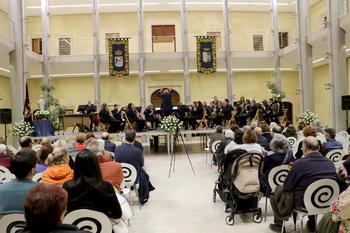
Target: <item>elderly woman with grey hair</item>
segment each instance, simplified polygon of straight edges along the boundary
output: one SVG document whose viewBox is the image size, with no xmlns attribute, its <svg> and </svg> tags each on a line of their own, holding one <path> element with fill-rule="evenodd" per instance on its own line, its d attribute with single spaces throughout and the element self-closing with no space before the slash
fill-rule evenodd
<svg viewBox="0 0 350 233">
<path fill-rule="evenodd" d="M 290 147 L 289 143 L 287 139 L 284 135 L 280 134 L 274 134 L 273 138 L 270 143 L 270 147 L 273 153 L 264 157 L 264 164 L 263 173 L 266 179 L 266 183 L 269 174 L 271 170 L 272 169 L 277 166 L 284 164 L 289 164 L 289 163 L 294 161 L 293 153 Z M 270 188 L 267 190 L 271 190 Z"/>
</svg>

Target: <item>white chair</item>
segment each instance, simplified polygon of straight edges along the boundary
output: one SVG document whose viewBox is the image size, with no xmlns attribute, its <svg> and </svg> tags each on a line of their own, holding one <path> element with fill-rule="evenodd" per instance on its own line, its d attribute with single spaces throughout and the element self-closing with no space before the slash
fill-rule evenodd
<svg viewBox="0 0 350 233">
<path fill-rule="evenodd" d="M 336 136 L 345 138 L 349 138 L 349 134 L 345 131 L 340 131 Z"/>
<path fill-rule="evenodd" d="M 122 169 L 123 170 L 124 182 L 125 188 L 127 188 L 131 190 L 134 190 L 137 197 L 138 198 L 139 198 L 138 193 L 138 186 L 139 185 L 135 184 L 137 177 L 137 172 L 136 168 L 132 165 L 127 163 L 121 163 Z M 131 191 L 129 191 L 129 199 L 131 204 L 132 204 Z M 141 202 L 140 204 L 140 210 L 141 208 Z"/>
<path fill-rule="evenodd" d="M 349 139 L 348 137 L 344 137 L 344 133 L 338 133 L 335 138 L 338 141 L 342 143 L 344 153 L 347 154 L 349 149 Z"/>
<path fill-rule="evenodd" d="M 11 173 L 6 167 L 2 166 L 0 166 L 0 184 L 6 183 L 16 178 L 14 174 Z"/>
<path fill-rule="evenodd" d="M 327 153 L 325 157 L 329 159 L 333 162 L 334 162 L 334 163 L 336 167 L 340 166 L 340 165 L 342 162 L 344 155 L 345 157 L 344 150 L 340 149 L 335 149 L 337 150 L 332 150 Z"/>
<path fill-rule="evenodd" d="M 85 230 L 89 231 L 93 233 L 111 233 L 112 231 L 112 225 L 110 220 L 104 213 L 86 209 L 80 209 L 71 212 L 67 214 L 64 218 L 63 223 L 67 224 L 71 224 L 76 226 L 81 230 Z"/>
<path fill-rule="evenodd" d="M 215 155 L 215 154 L 219 146 L 222 141 L 223 140 L 215 140 L 211 145 L 210 150 L 213 155 L 214 157 Z M 212 168 L 212 166 L 213 162 L 210 163 L 210 168 Z"/>
<path fill-rule="evenodd" d="M 24 229 L 25 225 L 25 218 L 23 213 L 10 213 L 12 214 L 7 214 L 2 216 L 0 219 L 0 232 L 3 233 L 13 233 L 18 232 L 23 229 Z"/>
<path fill-rule="evenodd" d="M 41 144 L 35 144 L 37 145 L 33 145 L 32 150 L 35 150 L 33 151 L 38 152 L 41 148 Z"/>
<path fill-rule="evenodd" d="M 316 224 L 317 222 L 317 215 L 322 214 L 328 213 L 330 211 L 330 207 L 333 201 L 337 199 L 339 195 L 339 186 L 335 180 L 327 179 L 321 179 L 316 181 L 309 185 L 304 194 L 304 198 L 305 210 L 294 210 L 294 212 L 301 216 L 301 233 L 303 232 L 303 220 L 305 216 L 316 215 Z M 283 232 L 285 225 L 285 221 L 283 221 L 282 232 Z"/>
<path fill-rule="evenodd" d="M 269 186 L 271 187 L 272 193 L 274 192 L 277 186 L 279 186 L 283 185 L 288 174 L 290 169 L 288 165 L 282 165 L 275 167 L 269 172 L 268 179 Z M 268 197 L 266 195 L 265 210 L 265 221 L 266 223 L 267 209 L 267 201 Z"/>
<path fill-rule="evenodd" d="M 32 181 L 39 183 L 41 181 L 43 173 L 37 173 L 33 176 Z"/>
<path fill-rule="evenodd" d="M 294 147 L 297 143 L 297 139 L 294 137 L 288 137 L 287 139 L 289 143 L 291 146 L 292 147 Z"/>
</svg>

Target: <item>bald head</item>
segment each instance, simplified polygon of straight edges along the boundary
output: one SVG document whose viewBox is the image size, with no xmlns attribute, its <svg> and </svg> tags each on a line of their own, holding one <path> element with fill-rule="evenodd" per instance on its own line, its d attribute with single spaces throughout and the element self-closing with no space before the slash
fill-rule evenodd
<svg viewBox="0 0 350 233">
<path fill-rule="evenodd" d="M 254 131 L 256 134 L 257 135 L 261 135 L 262 133 L 262 129 L 260 127 L 256 127 L 255 126 Z"/>
<path fill-rule="evenodd" d="M 109 138 L 109 133 L 107 132 L 103 132 L 102 135 L 102 139 L 104 140 L 108 140 Z"/>
<path fill-rule="evenodd" d="M 312 152 L 318 152 L 319 150 L 319 143 L 316 137 L 312 136 L 307 136 L 303 141 L 303 154 L 306 155 Z"/>
</svg>

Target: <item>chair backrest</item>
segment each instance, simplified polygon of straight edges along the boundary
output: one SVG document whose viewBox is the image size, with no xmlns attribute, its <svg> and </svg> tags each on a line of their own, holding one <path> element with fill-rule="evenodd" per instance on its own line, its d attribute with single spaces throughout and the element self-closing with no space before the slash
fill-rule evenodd
<svg viewBox="0 0 350 233">
<path fill-rule="evenodd" d="M 292 147 L 296 146 L 294 145 L 297 144 L 297 139 L 293 137 L 288 137 L 287 139 L 289 143 L 291 146 Z"/>
<path fill-rule="evenodd" d="M 123 172 L 124 179 L 125 185 L 125 187 L 129 187 L 134 186 L 135 183 L 137 178 L 137 172 L 136 168 L 132 165 L 127 163 L 121 163 L 122 168 Z"/>
<path fill-rule="evenodd" d="M 81 230 L 85 230 L 94 233 L 111 233 L 112 231 L 112 225 L 110 220 L 104 213 L 86 209 L 81 209 L 70 212 L 66 215 L 63 221 L 63 223 L 67 224 L 71 224 L 76 226 Z"/>
<path fill-rule="evenodd" d="M 32 181 L 40 183 L 39 182 L 41 181 L 42 177 L 42 174 L 44 173 L 37 173 L 33 176 Z"/>
<path fill-rule="evenodd" d="M 279 186 L 283 185 L 288 174 L 290 169 L 288 165 L 281 165 L 271 169 L 270 173 L 268 175 L 268 182 L 271 189 L 273 193 L 278 185 Z"/>
<path fill-rule="evenodd" d="M 206 147 L 209 148 L 210 146 L 210 137 L 207 141 Z"/>
<path fill-rule="evenodd" d="M 345 131 L 340 131 L 339 134 L 338 132 L 336 136 L 346 138 L 350 137 L 349 136 L 349 134 Z"/>
<path fill-rule="evenodd" d="M 342 143 L 344 153 L 348 153 L 349 147 L 349 139 L 348 137 L 344 137 L 344 134 L 338 133 L 335 138 L 338 141 Z"/>
<path fill-rule="evenodd" d="M 342 162 L 344 155 L 345 155 L 343 150 L 341 149 L 334 149 L 336 150 L 332 150 L 327 153 L 325 157 L 329 159 L 336 164 L 338 164 Z"/>
<path fill-rule="evenodd" d="M 41 148 L 41 144 L 35 144 L 37 145 L 33 145 L 32 150 L 35 150 L 33 151 L 38 152 Z"/>
<path fill-rule="evenodd" d="M 216 141 L 212 142 L 211 147 L 210 149 L 213 154 L 215 154 L 219 146 L 222 141 L 223 140 L 214 140 Z"/>
<path fill-rule="evenodd" d="M 308 187 L 305 192 L 304 197 L 304 203 L 309 216 L 310 215 L 323 214 L 329 212 L 329 211 L 332 201 L 337 199 L 339 195 L 339 188 L 338 184 L 335 180 L 327 179 L 321 179 L 319 180 L 314 182 L 310 185 Z"/>
<path fill-rule="evenodd" d="M 2 166 L 0 166 L 0 184 L 6 183 L 16 178 L 14 174 L 11 173 L 6 167 Z"/>
<path fill-rule="evenodd" d="M 233 183 L 240 193 L 245 194 L 250 194 L 254 193 L 259 192 L 260 188 L 260 180 L 262 165 L 262 155 L 258 153 L 253 152 L 249 152 L 239 156 L 234 162 L 232 168 L 232 175 Z"/>
<path fill-rule="evenodd" d="M 7 214 L 0 217 L 0 232 L 3 233 L 16 233 L 21 231 L 25 226 L 25 218 L 23 213 L 10 213 L 12 214 Z"/>
</svg>

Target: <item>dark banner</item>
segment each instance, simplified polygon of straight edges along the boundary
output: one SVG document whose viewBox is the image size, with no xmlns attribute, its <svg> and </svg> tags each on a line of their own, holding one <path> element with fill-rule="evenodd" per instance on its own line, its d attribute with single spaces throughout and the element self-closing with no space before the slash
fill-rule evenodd
<svg viewBox="0 0 350 233">
<path fill-rule="evenodd" d="M 109 56 L 109 72 L 111 76 L 125 76 L 129 75 L 129 42 L 128 38 L 113 38 L 108 40 Z"/>
<path fill-rule="evenodd" d="M 216 37 L 212 36 L 198 36 L 197 38 L 196 36 L 197 44 L 197 72 L 207 74 L 211 73 L 216 72 L 217 63 L 216 52 Z"/>
</svg>

